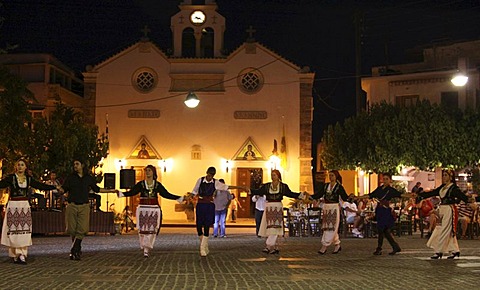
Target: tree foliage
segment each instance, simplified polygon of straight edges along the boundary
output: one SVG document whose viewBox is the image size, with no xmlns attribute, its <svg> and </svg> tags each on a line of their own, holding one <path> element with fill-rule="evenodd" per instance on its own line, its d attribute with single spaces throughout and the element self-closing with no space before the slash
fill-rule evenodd
<svg viewBox="0 0 480 290">
<path fill-rule="evenodd" d="M 74 159 L 84 160 L 92 171 L 97 167 L 101 167 L 101 160 L 108 155 L 108 138 L 103 134 L 99 134 L 97 125 L 86 123 L 83 114 L 61 103 L 56 103 L 56 108 L 49 118 L 41 118 L 32 120 L 29 112 L 27 99 L 31 96 L 23 81 L 9 72 L 6 68 L 0 66 L 0 84 L 4 89 L 0 94 L 0 146 L 0 160 L 2 160 L 2 171 L 12 172 L 14 163 L 18 158 L 23 157 L 29 161 L 30 168 L 37 177 L 54 170 L 60 176 L 64 176 L 72 171 L 72 166 Z"/>
<path fill-rule="evenodd" d="M 85 122 L 83 114 L 58 102 L 49 120 L 43 119 L 35 120 L 33 132 L 35 136 L 30 144 L 29 152 L 35 153 L 30 156 L 31 167 L 37 172 L 42 172 L 47 173 L 53 170 L 62 177 L 72 171 L 71 170 L 74 159 L 79 159 L 86 162 L 90 169 L 94 169 L 101 166 L 101 160 L 108 155 L 108 140 L 104 134 L 99 135 L 97 126 Z"/>
<path fill-rule="evenodd" d="M 28 90 L 24 81 L 20 78 L 14 75 L 4 66 L 0 66 L 0 86 L 1 88 L 0 95 L 0 158 L 3 162 L 10 163 L 18 157 L 25 154 L 24 149 L 24 145 L 28 140 L 30 132 L 28 125 L 30 121 L 30 115 L 28 111 L 28 105 L 27 100 L 32 98 L 32 94 Z"/>
<path fill-rule="evenodd" d="M 425 100 L 419 102 L 414 106 L 403 108 L 386 103 L 382 103 L 372 106 L 369 112 L 365 112 L 345 120 L 343 124 L 337 124 L 326 129 L 322 141 L 324 150 L 320 155 L 325 166 L 330 169 L 349 169 L 360 168 L 366 171 L 395 173 L 400 166 L 415 166 L 422 170 L 431 170 L 437 167 L 444 167 L 461 168 L 478 164 L 480 157 L 480 145 L 478 141 L 480 132 L 480 115 L 478 111 L 467 111 L 463 112 L 457 109 L 442 107 Z"/>
</svg>

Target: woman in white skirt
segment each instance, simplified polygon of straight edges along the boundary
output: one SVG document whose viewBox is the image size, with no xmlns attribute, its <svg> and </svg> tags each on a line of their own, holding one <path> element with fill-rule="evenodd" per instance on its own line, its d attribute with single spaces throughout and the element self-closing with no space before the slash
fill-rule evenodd
<svg viewBox="0 0 480 290">
<path fill-rule="evenodd" d="M 340 220 L 340 197 L 343 201 L 347 201 L 348 197 L 342 185 L 342 177 L 336 169 L 329 172 L 329 183 L 320 182 L 317 191 L 311 198 L 314 199 L 324 198 L 324 204 L 322 210 L 322 228 L 323 232 L 322 239 L 322 248 L 317 252 L 320 254 L 325 254 L 328 246 L 334 244 L 335 246 L 333 254 L 337 254 L 341 249 L 340 241 L 338 231 Z"/>
<path fill-rule="evenodd" d="M 281 173 L 277 170 L 272 170 L 271 174 L 272 182 L 262 184 L 259 189 L 250 189 L 250 195 L 266 196 L 266 200 L 265 209 L 263 214 L 259 232 L 258 234 L 263 237 L 267 237 L 266 243 L 266 247 L 263 251 L 270 254 L 275 254 L 279 253 L 277 242 L 278 236 L 283 234 L 283 206 L 282 202 L 283 196 L 299 199 L 303 199 L 306 195 L 305 193 L 297 193 L 290 190 L 287 184 L 281 182 Z"/>
<path fill-rule="evenodd" d="M 139 236 L 140 247 L 143 251 L 143 254 L 145 258 L 149 257 L 150 250 L 152 250 L 155 242 L 156 236 L 160 228 L 161 224 L 162 213 L 158 201 L 159 196 L 167 199 L 176 200 L 180 203 L 183 201 L 183 197 L 171 194 L 166 189 L 161 183 L 157 181 L 157 177 L 156 168 L 152 165 L 145 166 L 145 180 L 139 182 L 129 191 L 124 193 L 120 192 L 118 197 L 129 196 L 134 196 L 140 193 L 140 202 L 136 212 L 137 225 Z"/>
<path fill-rule="evenodd" d="M 458 216 L 458 210 L 456 204 L 462 199 L 465 203 L 469 202 L 468 198 L 458 187 L 455 182 L 455 174 L 453 170 L 444 170 L 442 173 L 442 185 L 435 189 L 429 192 L 418 193 L 418 196 L 422 198 L 428 198 L 434 196 L 439 196 L 441 200 L 440 205 L 438 209 L 439 213 L 439 220 L 430 237 L 427 243 L 427 246 L 433 249 L 435 253 L 430 259 L 441 259 L 444 253 L 451 253 L 446 259 L 453 259 L 460 256 L 460 252 L 456 235 Z"/>
<path fill-rule="evenodd" d="M 28 254 L 28 246 L 32 245 L 31 233 L 32 231 L 32 221 L 31 210 L 29 202 L 29 187 L 41 190 L 48 190 L 59 189 L 59 187 L 52 186 L 37 181 L 27 174 L 26 175 L 27 165 L 25 159 L 19 159 L 15 165 L 15 173 L 7 176 L 0 181 L 0 188 L 9 188 L 9 199 L 6 210 L 2 229 L 1 244 L 9 247 L 9 255 L 12 259 L 14 263 L 22 264 L 26 264 L 26 258 Z"/>
</svg>

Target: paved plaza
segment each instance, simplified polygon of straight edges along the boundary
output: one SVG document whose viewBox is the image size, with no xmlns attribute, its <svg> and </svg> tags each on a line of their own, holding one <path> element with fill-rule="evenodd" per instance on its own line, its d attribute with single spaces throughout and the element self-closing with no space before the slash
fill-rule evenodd
<svg viewBox="0 0 480 290">
<path fill-rule="evenodd" d="M 457 260 L 430 260 L 431 250 L 425 247 L 426 239 L 421 239 L 419 235 L 397 237 L 403 251 L 395 256 L 386 255 L 391 249 L 385 246 L 383 256 L 372 256 L 377 239 L 361 239 L 347 238 L 342 240 L 342 251 L 338 254 L 332 254 L 333 247 L 324 255 L 316 254 L 320 247 L 320 237 L 307 237 L 281 238 L 280 254 L 269 255 L 262 252 L 265 240 L 255 236 L 253 228 L 227 228 L 227 238 L 210 238 L 210 254 L 203 258 L 198 255 L 198 240 L 193 227 L 163 227 L 150 257 L 145 259 L 138 245 L 138 237 L 134 232 L 121 235 L 94 235 L 86 237 L 83 243 L 82 261 L 72 261 L 67 258 L 71 240 L 65 236 L 35 236 L 29 251 L 28 265 L 14 265 L 8 257 L 6 248 L 2 247 L 0 255 L 0 289 L 285 289 L 478 289 L 480 282 L 480 240 L 459 240 L 462 256 Z"/>
</svg>

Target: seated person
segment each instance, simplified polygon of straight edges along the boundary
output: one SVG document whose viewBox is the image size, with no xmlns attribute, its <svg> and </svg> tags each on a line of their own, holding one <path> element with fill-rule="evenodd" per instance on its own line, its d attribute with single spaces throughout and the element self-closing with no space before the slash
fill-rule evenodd
<svg viewBox="0 0 480 290">
<path fill-rule="evenodd" d="M 60 209 L 61 207 L 62 211 L 65 205 L 65 199 L 66 201 L 64 194 L 56 189 L 48 192 L 50 200 L 50 207 L 53 208 L 53 203 L 54 199 L 59 200 L 60 204 Z M 46 181 L 44 182 L 49 185 L 60 186 L 61 184 L 57 178 L 56 172 L 52 171 L 50 174 L 50 179 Z"/>
<path fill-rule="evenodd" d="M 355 203 L 355 196 L 353 193 L 349 195 L 349 199 L 347 201 L 343 202 L 343 207 L 345 211 L 346 219 L 346 223 L 348 224 L 352 224 L 353 226 L 352 232 L 354 236 L 359 238 L 363 238 L 363 233 L 362 235 L 361 231 L 363 227 L 363 217 L 361 216 L 356 204 Z"/>
<path fill-rule="evenodd" d="M 469 203 L 467 204 L 462 201 L 461 201 L 458 208 L 458 222 L 460 223 L 461 227 L 461 239 L 466 239 L 466 233 L 468 226 L 472 220 L 474 212 L 475 211 L 477 207 L 476 203 Z M 471 198 L 471 196 L 468 197 Z"/>
<path fill-rule="evenodd" d="M 419 217 L 423 219 L 424 222 L 428 223 L 428 232 L 426 238 L 430 238 L 431 235 L 436 226 L 439 219 L 437 208 L 440 202 L 439 198 L 437 197 L 432 197 L 430 198 L 424 199 L 418 202 L 416 206 L 419 210 Z"/>
</svg>

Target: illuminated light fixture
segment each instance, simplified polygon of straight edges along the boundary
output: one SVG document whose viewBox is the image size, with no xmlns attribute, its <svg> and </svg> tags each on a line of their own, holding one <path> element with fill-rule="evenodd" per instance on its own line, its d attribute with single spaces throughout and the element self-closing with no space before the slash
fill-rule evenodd
<svg viewBox="0 0 480 290">
<path fill-rule="evenodd" d="M 123 159 L 116 159 L 115 162 L 115 166 L 117 169 L 118 170 L 124 169 L 126 166 L 126 161 Z"/>
<path fill-rule="evenodd" d="M 465 74 L 457 73 L 451 80 L 452 84 L 455 86 L 462 87 L 460 86 L 465 86 L 468 81 L 468 76 L 464 75 Z"/>
<path fill-rule="evenodd" d="M 194 92 L 190 91 L 187 96 L 184 102 L 187 107 L 192 108 L 193 108 L 197 107 L 200 101 Z"/>
</svg>

